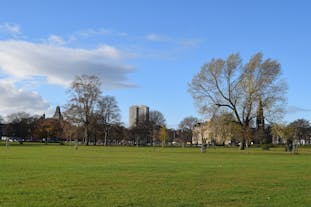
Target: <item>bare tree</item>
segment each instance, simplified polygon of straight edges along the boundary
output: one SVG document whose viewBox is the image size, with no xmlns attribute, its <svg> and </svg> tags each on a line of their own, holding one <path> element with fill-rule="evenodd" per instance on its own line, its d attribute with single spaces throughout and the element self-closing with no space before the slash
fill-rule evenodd
<svg viewBox="0 0 311 207">
<path fill-rule="evenodd" d="M 307 142 L 309 142 L 310 130 L 310 123 L 308 120 L 302 119 L 297 119 L 289 124 L 288 127 L 293 129 L 294 133 L 292 138 L 296 143 L 300 144 L 304 144 Z"/>
<path fill-rule="evenodd" d="M 84 129 L 84 141 L 87 146 L 89 143 L 89 136 L 90 132 L 89 132 L 91 120 L 91 117 L 94 116 L 94 111 L 99 97 L 101 93 L 100 87 L 101 83 L 98 77 L 96 76 L 85 75 L 81 75 L 76 77 L 74 81 L 73 81 L 69 90 L 69 94 L 70 98 L 69 102 L 66 107 L 67 109 L 65 113 L 68 119 L 75 123 L 75 124 L 82 125 Z"/>
<path fill-rule="evenodd" d="M 111 96 L 104 96 L 99 99 L 97 109 L 98 119 L 99 117 L 98 121 L 101 126 L 103 126 L 104 134 L 104 144 L 106 147 L 107 143 L 107 139 L 109 135 L 110 131 L 110 130 L 112 126 L 120 123 L 120 116 L 121 118 L 120 111 L 117 101 L 116 101 L 115 97 Z"/>
<path fill-rule="evenodd" d="M 192 142 L 192 137 L 194 126 L 199 122 L 198 118 L 191 116 L 187 116 L 189 117 L 185 117 L 179 124 L 178 127 L 181 131 L 181 137 L 183 141 L 183 147 L 185 142 L 190 141 Z"/>
<path fill-rule="evenodd" d="M 16 112 L 18 113 L 14 113 L 7 116 L 8 123 L 6 126 L 6 134 L 12 137 L 18 138 L 21 140 L 25 139 L 29 139 L 31 137 L 31 133 L 32 125 L 34 121 L 34 118 L 29 115 L 28 113 L 22 112 Z"/>
<path fill-rule="evenodd" d="M 259 100 L 261 99 L 265 114 L 265 119 L 277 119 L 282 113 L 284 108 L 283 104 L 285 100 L 284 95 L 287 89 L 285 82 L 280 79 L 281 67 L 279 63 L 275 60 L 268 59 L 264 60 L 262 53 L 257 53 L 243 66 L 240 54 L 231 54 L 226 60 L 220 59 L 213 59 L 202 67 L 200 72 L 193 77 L 192 81 L 189 85 L 189 90 L 193 97 L 201 113 L 212 117 L 216 114 L 226 112 L 233 113 L 237 122 L 244 131 L 241 141 L 241 149 L 244 149 L 250 125 L 255 118 Z"/>
<path fill-rule="evenodd" d="M 164 116 L 160 111 L 154 110 L 149 112 L 149 122 L 145 123 L 145 125 L 148 129 L 146 130 L 149 130 L 149 133 L 152 138 L 152 144 L 154 147 L 156 143 L 159 138 L 159 132 L 161 127 L 166 125 L 166 121 Z"/>
<path fill-rule="evenodd" d="M 149 121 L 154 125 L 160 126 L 164 126 L 166 123 L 166 121 L 163 114 L 159 111 L 155 110 L 151 111 L 149 113 Z"/>
<path fill-rule="evenodd" d="M 199 122 L 198 118 L 191 116 L 187 116 L 189 117 L 186 117 L 180 122 L 178 126 L 180 130 L 181 129 L 193 130 L 194 126 Z"/>
</svg>

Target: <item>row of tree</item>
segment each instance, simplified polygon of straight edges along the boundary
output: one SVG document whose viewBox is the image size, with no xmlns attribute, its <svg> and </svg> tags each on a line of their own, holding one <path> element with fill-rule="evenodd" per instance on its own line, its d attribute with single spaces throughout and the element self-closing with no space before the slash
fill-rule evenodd
<svg viewBox="0 0 311 207">
<path fill-rule="evenodd" d="M 277 60 L 263 59 L 263 53 L 257 53 L 244 65 L 239 54 L 229 55 L 227 59 L 213 59 L 208 63 L 203 65 L 200 72 L 194 76 L 189 86 L 189 91 L 192 95 L 201 114 L 212 123 L 211 132 L 221 137 L 228 132 L 234 132 L 241 143 L 240 148 L 244 149 L 257 116 L 257 110 L 260 106 L 264 112 L 263 119 L 268 121 L 272 128 L 273 136 L 278 136 L 287 140 L 293 140 L 297 137 L 302 137 L 302 131 L 295 128 L 292 123 L 288 126 L 276 124 L 284 112 L 284 104 L 287 87 L 281 76 L 281 67 Z M 33 137 L 41 135 L 46 137 L 59 136 L 62 132 L 64 137 L 80 139 L 87 145 L 91 142 L 96 144 L 100 138 L 104 145 L 126 139 L 130 142 L 137 143 L 155 143 L 159 141 L 163 143 L 170 137 L 181 139 L 183 143 L 191 140 L 193 129 L 198 120 L 193 117 L 187 117 L 179 124 L 179 130 L 175 131 L 166 129 L 164 116 L 158 111 L 151 112 L 149 120 L 131 129 L 125 129 L 120 122 L 120 112 L 115 98 L 111 96 L 103 96 L 101 90 L 101 83 L 98 76 L 81 75 L 76 77 L 68 91 L 69 100 L 65 107 L 65 119 L 61 124 L 54 121 L 44 121 L 24 115 L 24 119 L 15 118 L 11 117 L 11 121 L 7 131 L 14 131 L 15 135 L 31 133 Z M 28 127 L 21 127 L 15 123 L 20 123 Z M 306 124 L 302 128 L 308 128 Z M 303 136 L 310 136 L 305 134 Z"/>
<path fill-rule="evenodd" d="M 196 125 L 195 129 L 193 132 L 193 143 L 201 143 L 204 137 L 206 142 L 215 144 L 220 145 L 230 145 L 234 145 L 241 142 L 244 135 L 247 144 L 252 144 L 266 148 L 271 144 L 285 144 L 288 151 L 292 151 L 294 145 L 300 145 L 311 144 L 311 126 L 309 121 L 304 119 L 298 119 L 291 122 L 287 124 L 278 124 L 276 123 L 268 124 L 263 128 L 259 128 L 256 123 L 252 122 L 245 135 L 243 130 L 240 126 L 235 120 L 233 115 L 229 113 L 225 113 L 220 115 L 215 116 L 207 122 L 203 122 Z"/>
<path fill-rule="evenodd" d="M 163 145 L 168 142 L 172 143 L 177 142 L 183 144 L 187 142 L 191 142 L 192 134 L 192 128 L 195 122 L 194 120 L 192 125 L 188 125 L 187 118 L 181 123 L 182 129 L 177 130 L 166 128 L 164 116 L 158 111 L 150 111 L 150 120 L 145 122 L 140 123 L 135 127 L 129 129 L 123 126 L 123 124 L 116 121 L 119 119 L 111 119 L 107 118 L 104 122 L 102 116 L 107 113 L 100 111 L 90 115 L 90 122 L 88 126 L 88 134 L 89 138 L 88 143 L 85 137 L 85 129 L 83 125 L 76 124 L 69 122 L 65 115 L 65 119 L 46 118 L 43 116 L 32 116 L 24 112 L 15 113 L 8 116 L 5 124 L 1 124 L 1 136 L 5 136 L 20 142 L 29 141 L 46 142 L 44 143 L 66 141 L 71 142 L 78 141 L 86 144 L 119 145 Z M 113 112 L 107 109 L 105 110 L 117 117 L 118 109 Z M 110 97 L 107 97 L 107 100 L 114 100 Z M 1 123 L 4 123 L 3 119 L 1 119 Z"/>
<path fill-rule="evenodd" d="M 155 140 L 154 139 L 156 135 L 155 131 L 157 127 L 165 125 L 165 117 L 158 111 L 151 111 L 149 120 L 143 123 L 141 123 L 132 129 L 128 130 L 125 129 L 120 122 L 120 110 L 114 97 L 110 96 L 101 96 L 101 83 L 99 78 L 96 76 L 81 75 L 83 76 L 77 76 L 73 82 L 69 91 L 70 100 L 66 106 L 65 116 L 67 121 L 68 121 L 73 125 L 83 129 L 84 132 L 83 137 L 83 141 L 87 146 L 91 140 L 95 144 L 98 137 L 103 137 L 104 145 L 106 145 L 113 140 L 111 133 L 113 130 L 118 129 L 119 137 L 115 142 L 124 142 L 126 136 L 129 142 L 139 144 L 151 143 L 150 139 L 152 139 L 152 144 Z M 98 136 L 97 132 L 100 128 L 102 133 Z"/>
<path fill-rule="evenodd" d="M 187 117 L 181 121 L 177 130 L 165 128 L 165 120 L 161 112 L 157 111 L 150 111 L 150 122 L 139 123 L 136 127 L 129 129 L 125 128 L 120 122 L 105 122 L 106 124 L 100 121 L 91 124 L 90 131 L 90 140 L 93 144 L 100 143 L 105 145 L 109 144 L 131 144 L 154 145 L 176 142 L 182 144 L 191 143 L 193 135 L 195 135 L 194 127 L 200 122 L 196 117 Z M 75 126 L 66 120 L 61 120 L 50 118 L 45 118 L 37 116 L 32 116 L 23 112 L 11 114 L 7 117 L 8 123 L 3 126 L 3 135 L 21 140 L 40 141 L 56 141 L 52 138 L 61 138 L 68 141 L 77 139 L 81 141 L 85 141 L 84 136 L 84 129 L 80 126 Z M 287 144 L 286 146 L 289 151 L 293 150 L 294 144 L 311 144 L 310 133 L 311 135 L 311 127 L 310 122 L 304 119 L 298 119 L 288 124 L 273 124 L 268 126 L 266 131 L 269 133 L 262 137 L 254 130 L 248 132 L 248 137 L 252 137 L 247 140 L 252 140 L 256 144 L 267 144 L 272 142 L 276 144 Z M 210 137 L 219 138 L 218 145 L 227 141 L 239 142 L 241 137 L 243 136 L 243 132 L 231 114 L 224 114 L 221 116 L 214 117 L 208 123 Z M 267 140 L 268 136 L 273 139 Z M 0 122 L 4 123 L 2 117 Z M 95 113 L 95 117 L 100 116 Z"/>
<path fill-rule="evenodd" d="M 288 124 L 273 124 L 271 127 L 271 133 L 276 144 L 286 144 L 286 149 L 287 151 L 291 151 L 295 150 L 296 145 L 303 144 L 311 144 L 311 126 L 309 121 L 304 119 L 298 119 Z"/>
<path fill-rule="evenodd" d="M 130 129 L 125 128 L 120 119 L 120 110 L 114 96 L 103 96 L 101 90 L 101 83 L 99 77 L 95 76 L 84 75 L 76 77 L 68 91 L 69 97 L 69 101 L 64 107 L 64 118 L 45 118 L 45 116 L 32 116 L 26 113 L 22 112 L 12 114 L 7 117 L 7 124 L 3 125 L 3 135 L 20 139 L 36 141 L 44 140 L 47 144 L 50 141 L 55 141 L 55 138 L 60 138 L 63 140 L 74 140 L 82 142 L 87 145 L 100 143 L 104 145 L 113 144 L 144 144 L 142 145 L 164 143 L 168 141 L 173 142 L 175 138 L 183 142 L 191 141 L 192 136 L 191 131 L 197 119 L 189 117 L 192 123 L 188 124 L 189 118 L 184 120 L 181 124 L 181 130 L 166 129 L 166 121 L 162 113 L 156 110 L 150 111 L 149 120 L 140 123 L 136 126 Z"/>
</svg>

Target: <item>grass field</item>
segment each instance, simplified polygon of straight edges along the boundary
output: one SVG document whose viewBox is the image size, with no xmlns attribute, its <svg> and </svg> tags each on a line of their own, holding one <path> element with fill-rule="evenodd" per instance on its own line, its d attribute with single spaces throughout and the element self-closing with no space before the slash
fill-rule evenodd
<svg viewBox="0 0 311 207">
<path fill-rule="evenodd" d="M 240 151 L 236 148 L 226 149 L 222 148 L 210 149 L 204 154 L 200 153 L 198 148 L 166 148 L 162 149 L 126 147 L 81 147 L 77 150 L 68 146 L 52 146 L 38 145 L 34 146 L 25 144 L 8 147 L 0 146 L 0 207 L 20 207 L 24 206 L 35 207 L 68 207 L 119 206 L 182 206 L 186 207 L 195 206 L 253 206 L 292 206 L 311 206 L 311 149 L 300 149 L 298 155 L 286 154 L 282 148 L 274 148 L 269 151 L 263 151 L 259 149 L 249 149 L 245 151 Z"/>
</svg>

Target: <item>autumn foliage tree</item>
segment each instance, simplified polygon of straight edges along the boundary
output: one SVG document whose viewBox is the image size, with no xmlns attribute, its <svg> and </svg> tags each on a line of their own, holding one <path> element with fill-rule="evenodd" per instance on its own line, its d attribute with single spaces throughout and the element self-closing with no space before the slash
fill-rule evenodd
<svg viewBox="0 0 311 207">
<path fill-rule="evenodd" d="M 36 121 L 36 126 L 33 131 L 33 133 L 34 137 L 42 139 L 44 139 L 46 144 L 50 141 L 51 138 L 62 138 L 63 136 L 63 126 L 61 121 L 54 119 L 50 118 L 48 119 L 40 119 Z"/>
<path fill-rule="evenodd" d="M 166 126 L 165 126 L 161 127 L 161 128 L 159 132 L 159 138 L 162 146 L 163 148 L 168 138 L 168 128 L 167 130 Z"/>
</svg>

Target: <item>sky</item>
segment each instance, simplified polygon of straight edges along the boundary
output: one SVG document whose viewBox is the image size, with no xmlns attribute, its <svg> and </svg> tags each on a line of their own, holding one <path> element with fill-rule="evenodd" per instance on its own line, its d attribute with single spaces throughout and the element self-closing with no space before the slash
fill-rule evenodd
<svg viewBox="0 0 311 207">
<path fill-rule="evenodd" d="M 152 110 L 158 110 L 163 114 L 169 127 L 176 128 L 181 120 L 189 115 L 201 118 L 188 91 L 188 84 L 199 71 L 202 65 L 213 58 L 224 58 L 233 53 L 239 52 L 245 63 L 256 52 L 262 52 L 265 58 L 276 59 L 282 66 L 282 76 L 288 83 L 287 104 L 283 104 L 287 112 L 284 117 L 285 123 L 300 118 L 311 120 L 311 97 L 309 93 L 311 86 L 311 12 L 311 2 L 306 0 L 251 0 L 133 0 L 129 1 L 119 0 L 79 0 L 47 0 L 43 1 L 37 0 L 2 0 L 0 10 L 0 115 L 4 117 L 11 113 L 22 111 L 32 114 L 43 114 L 52 115 L 57 105 L 63 107 L 68 101 L 68 87 L 76 75 L 87 74 L 95 74 L 101 78 L 103 95 L 112 95 L 117 99 L 121 112 L 122 120 L 126 126 L 128 122 L 128 113 L 130 105 L 147 105 Z"/>
</svg>

